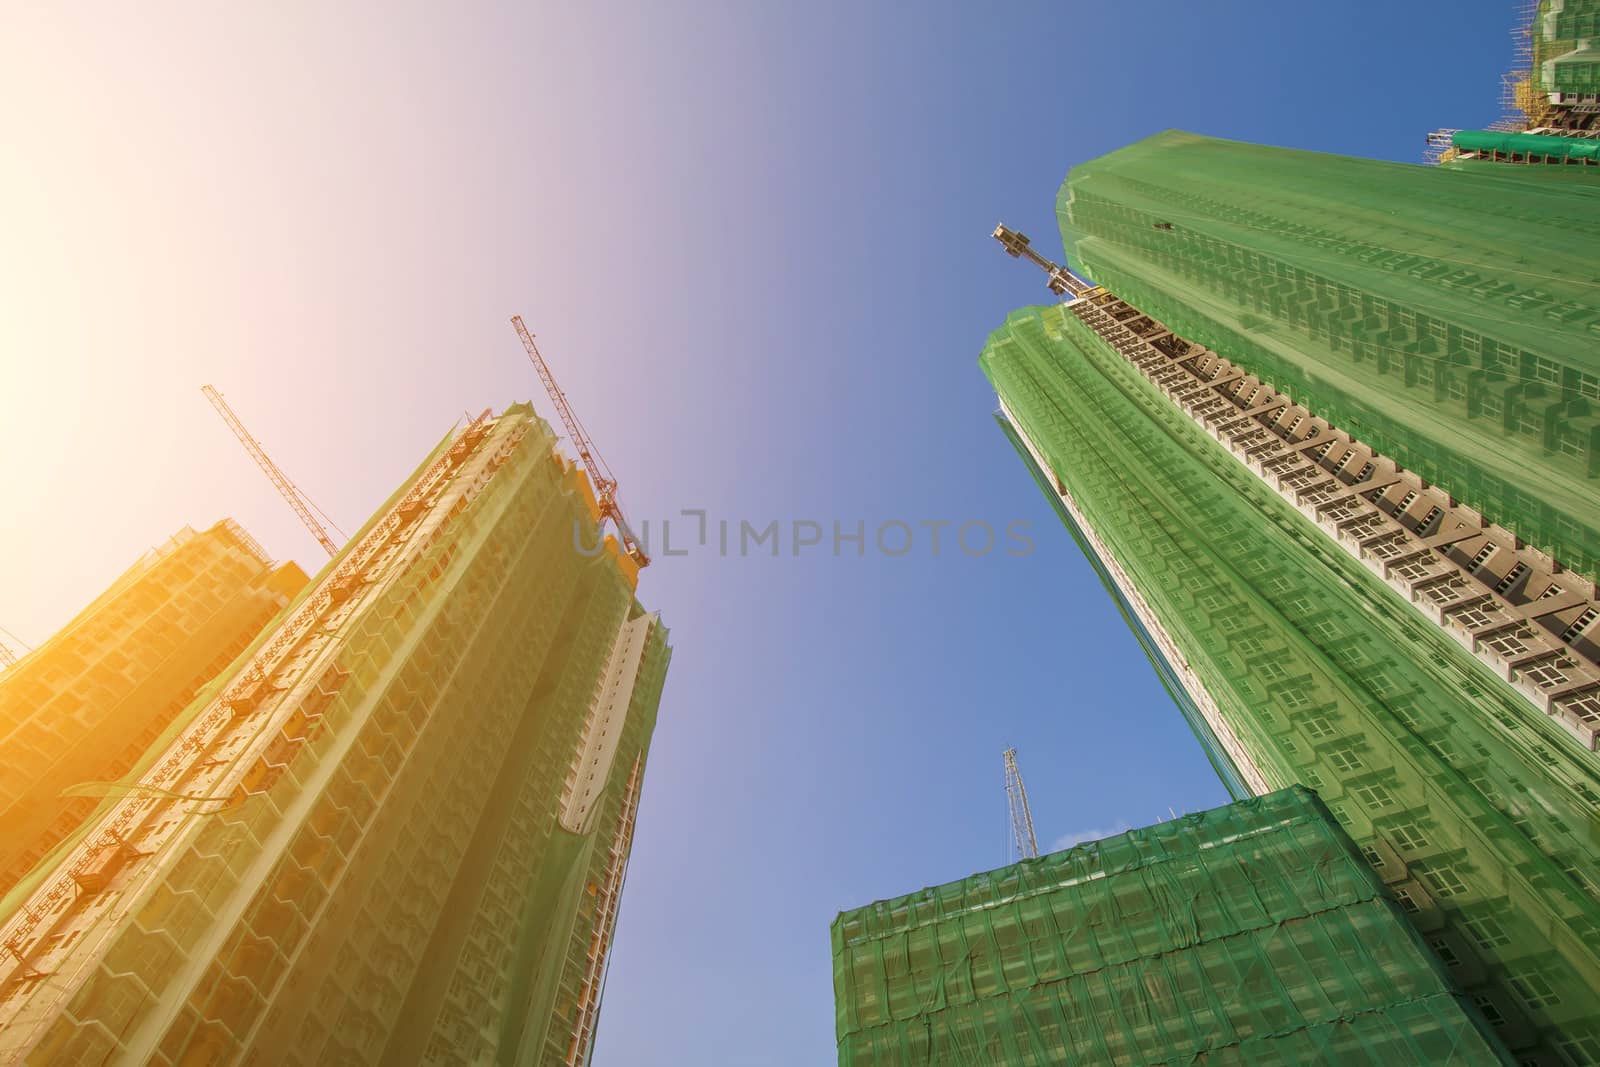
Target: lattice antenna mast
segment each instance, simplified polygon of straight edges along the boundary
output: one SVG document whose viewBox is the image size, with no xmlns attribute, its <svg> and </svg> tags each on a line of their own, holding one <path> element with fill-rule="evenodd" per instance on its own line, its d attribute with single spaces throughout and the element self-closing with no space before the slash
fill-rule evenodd
<svg viewBox="0 0 1600 1067">
<path fill-rule="evenodd" d="M 1040 855 L 1026 792 L 1017 762 L 1015 748 L 1009 748 L 1004 751 L 1005 778 L 1006 790 L 1014 841 L 1020 858 L 1034 858 Z"/>
<path fill-rule="evenodd" d="M 1065 268 L 1044 257 L 1032 249 L 1029 238 L 1019 232 L 1010 230 L 1001 222 L 991 235 L 1000 242 L 1006 252 L 1014 258 L 1024 258 L 1038 267 L 1048 275 L 1047 287 L 1053 293 L 1075 297 L 1083 297 L 1098 288 L 1078 278 Z"/>
<path fill-rule="evenodd" d="M 203 393 L 247 451 L 269 478 L 280 494 L 289 504 L 299 519 L 331 557 L 337 554 L 339 547 L 312 511 L 314 506 L 304 494 L 271 459 L 260 444 L 248 431 L 217 390 L 208 384 L 201 389 Z"/>
<path fill-rule="evenodd" d="M 537 347 L 533 336 L 518 314 L 511 321 L 553 404 L 571 442 L 583 463 L 596 492 L 602 520 L 610 519 L 615 525 L 624 549 L 640 568 L 647 567 L 650 561 L 626 521 L 617 496 L 618 482 L 574 412 Z"/>
</svg>

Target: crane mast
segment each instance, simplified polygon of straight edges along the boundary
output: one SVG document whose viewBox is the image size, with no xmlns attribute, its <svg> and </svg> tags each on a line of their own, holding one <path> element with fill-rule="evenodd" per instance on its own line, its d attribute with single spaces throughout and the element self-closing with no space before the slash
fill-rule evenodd
<svg viewBox="0 0 1600 1067">
<path fill-rule="evenodd" d="M 280 494 L 289 504 L 302 523 L 331 557 L 337 554 L 339 547 L 313 513 L 311 502 L 271 459 L 260 444 L 249 432 L 218 391 L 208 384 L 202 387 L 202 392 L 247 451 L 269 478 Z"/>
<path fill-rule="evenodd" d="M 1034 858 L 1040 855 L 1026 792 L 1016 758 L 1015 747 L 1004 750 L 1005 782 L 1014 843 L 1020 858 Z"/>
<path fill-rule="evenodd" d="M 511 321 L 555 408 L 569 439 L 580 458 L 595 489 L 602 520 L 609 519 L 614 523 L 625 552 L 641 569 L 651 562 L 626 521 L 617 496 L 618 482 L 574 412 L 535 343 L 534 336 L 526 327 L 520 315 L 514 315 Z"/>
</svg>

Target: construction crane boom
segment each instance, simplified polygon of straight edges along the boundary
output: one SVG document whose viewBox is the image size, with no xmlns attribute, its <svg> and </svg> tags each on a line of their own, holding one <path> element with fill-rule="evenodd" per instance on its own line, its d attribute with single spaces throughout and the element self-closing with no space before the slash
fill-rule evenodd
<svg viewBox="0 0 1600 1067">
<path fill-rule="evenodd" d="M 1007 798 L 1014 841 L 1020 858 L 1034 858 L 1040 855 L 1026 792 L 1017 762 L 1015 748 L 1008 748 L 1003 752 Z"/>
<path fill-rule="evenodd" d="M 0 641 L 0 671 L 3 671 L 17 662 L 18 658 L 6 645 L 3 641 Z"/>
<path fill-rule="evenodd" d="M 1033 250 L 1029 239 L 1025 234 L 1009 229 L 1001 222 L 991 235 L 1000 242 L 1006 252 L 1014 258 L 1025 258 L 1048 274 L 1047 287 L 1053 293 L 1075 297 L 1085 296 L 1097 287 L 1081 280 L 1066 269 Z"/>
<path fill-rule="evenodd" d="M 614 523 L 625 552 L 641 568 L 648 566 L 650 561 L 625 519 L 617 496 L 618 482 L 574 412 L 535 343 L 534 336 L 526 327 L 520 315 L 514 315 L 511 321 L 553 404 L 571 442 L 578 454 L 595 489 L 602 520 L 609 519 Z"/>
<path fill-rule="evenodd" d="M 302 523 L 331 557 L 337 554 L 339 547 L 313 512 L 311 502 L 271 459 L 260 444 L 249 432 L 218 391 L 208 384 L 202 387 L 202 392 L 247 451 L 269 478 L 280 494 L 289 504 Z"/>
</svg>

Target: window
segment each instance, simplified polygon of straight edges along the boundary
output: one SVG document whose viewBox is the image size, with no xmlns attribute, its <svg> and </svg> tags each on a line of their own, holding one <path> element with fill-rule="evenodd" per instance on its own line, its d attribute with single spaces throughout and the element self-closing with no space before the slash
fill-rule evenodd
<svg viewBox="0 0 1600 1067">
<path fill-rule="evenodd" d="M 1474 993 L 1473 998 L 1475 1004 L 1484 1018 L 1494 1026 L 1499 1027 L 1503 1026 L 1506 1020 L 1491 997 L 1482 993 Z"/>
<path fill-rule="evenodd" d="M 1484 646 L 1492 650 L 1502 658 L 1509 659 L 1526 651 L 1527 647 L 1515 634 L 1505 634 L 1488 639 L 1484 641 Z"/>
<path fill-rule="evenodd" d="M 1548 1007 L 1560 1003 L 1561 999 L 1549 982 L 1544 973 L 1539 970 L 1532 970 L 1510 976 L 1509 983 L 1530 1008 Z"/>
<path fill-rule="evenodd" d="M 1292 588 L 1292 583 L 1288 577 L 1280 574 L 1276 574 L 1263 579 L 1260 584 L 1260 588 L 1268 594 L 1280 594 Z"/>
<path fill-rule="evenodd" d="M 1486 544 L 1474 555 L 1467 568 L 1469 571 L 1479 569 L 1497 550 L 1498 546 L 1492 542 Z"/>
<path fill-rule="evenodd" d="M 1402 534 L 1391 534 L 1369 543 L 1365 546 L 1374 558 L 1381 560 L 1388 560 L 1397 557 L 1409 547 L 1410 542 Z M 1370 528 L 1375 529 L 1380 526 L 1380 521 L 1373 516 L 1364 523 Z"/>
<path fill-rule="evenodd" d="M 1405 580 L 1417 580 L 1428 574 L 1432 569 L 1431 560 L 1425 558 L 1415 560 L 1395 566 L 1391 573 Z"/>
<path fill-rule="evenodd" d="M 1569 427 L 1562 427 L 1559 431 L 1557 437 L 1557 450 L 1563 454 L 1579 458 L 1583 457 L 1588 451 L 1588 443 L 1583 433 Z"/>
<path fill-rule="evenodd" d="M 1499 613 L 1498 607 L 1486 604 L 1481 606 L 1462 608 L 1450 613 L 1448 617 L 1466 629 L 1473 630 L 1490 625 L 1495 615 Z"/>
<path fill-rule="evenodd" d="M 1239 655 L 1248 658 L 1260 655 L 1265 651 L 1265 646 L 1259 638 L 1251 637 L 1245 637 L 1235 642 L 1235 648 Z"/>
<path fill-rule="evenodd" d="M 1441 937 L 1430 939 L 1429 944 L 1439 958 L 1448 966 L 1455 967 L 1460 962 L 1450 945 L 1448 939 Z"/>
<path fill-rule="evenodd" d="M 1420 875 L 1424 881 L 1440 898 L 1462 895 L 1468 892 L 1468 887 L 1451 864 L 1444 861 L 1419 862 L 1413 866 Z"/>
<path fill-rule="evenodd" d="M 1301 724 L 1301 728 L 1306 735 L 1313 740 L 1318 740 L 1332 736 L 1336 732 L 1332 723 L 1326 716 L 1316 716 L 1304 720 Z"/>
<path fill-rule="evenodd" d="M 1511 939 L 1499 922 L 1491 916 L 1481 915 L 1462 919 L 1462 925 L 1479 947 L 1487 950 L 1508 945 Z"/>
<path fill-rule="evenodd" d="M 1287 673 L 1280 663 L 1268 660 L 1255 666 L 1253 670 L 1255 675 L 1263 681 L 1270 682 L 1281 680 L 1287 677 Z"/>
<path fill-rule="evenodd" d="M 1573 640 L 1587 628 L 1600 614 L 1600 610 L 1588 608 L 1562 632 L 1560 636 L 1562 641 L 1569 642 Z"/>
<path fill-rule="evenodd" d="M 1342 748 L 1331 750 L 1327 755 L 1328 762 L 1337 770 L 1347 774 L 1361 769 L 1365 765 L 1353 747 L 1347 746 Z"/>
<path fill-rule="evenodd" d="M 1392 827 L 1386 831 L 1389 838 L 1399 847 L 1408 851 L 1419 852 L 1429 847 L 1430 843 L 1421 827 L 1416 823 L 1405 823 Z"/>
<path fill-rule="evenodd" d="M 1437 506 L 1433 506 L 1422 518 L 1418 523 L 1416 529 L 1419 533 L 1427 531 L 1431 528 L 1433 524 L 1442 514 L 1442 509 Z"/>
<path fill-rule="evenodd" d="M 1503 594 L 1527 573 L 1529 569 L 1526 564 L 1519 562 L 1495 585 L 1496 591 Z"/>
<path fill-rule="evenodd" d="M 1559 657 L 1520 669 L 1517 675 L 1530 681 L 1541 688 L 1548 688 L 1567 683 L 1568 675 L 1564 673 L 1563 668 L 1569 669 L 1574 665 L 1569 661 Z"/>
<path fill-rule="evenodd" d="M 1559 1046 L 1572 1063 L 1595 1064 L 1600 1062 L 1600 1031 L 1591 1026 L 1585 1028 L 1585 1032 L 1569 1032 L 1569 1036 L 1562 1039 Z"/>
<path fill-rule="evenodd" d="M 1286 708 L 1293 709 L 1304 707 L 1311 703 L 1310 696 L 1300 687 L 1287 687 L 1276 694 L 1281 704 Z"/>
<path fill-rule="evenodd" d="M 1350 788 L 1350 795 L 1370 811 L 1378 811 L 1396 805 L 1393 796 L 1386 787 L 1375 783 Z"/>
<path fill-rule="evenodd" d="M 1600 719 L 1600 691 L 1592 690 L 1558 702 L 1558 706 L 1570 712 L 1585 722 L 1593 722 Z"/>
<path fill-rule="evenodd" d="M 1393 892 L 1394 898 L 1404 911 L 1410 914 L 1417 914 L 1421 909 L 1409 892 L 1404 889 L 1395 889 Z"/>
</svg>

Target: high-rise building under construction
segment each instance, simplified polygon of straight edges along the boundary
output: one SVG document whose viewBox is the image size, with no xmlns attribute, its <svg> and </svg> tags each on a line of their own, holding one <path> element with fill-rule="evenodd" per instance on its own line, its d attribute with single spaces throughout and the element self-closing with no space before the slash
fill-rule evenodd
<svg viewBox="0 0 1600 1067">
<path fill-rule="evenodd" d="M 636 564 L 610 539 L 591 554 L 600 510 L 585 473 L 562 458 L 549 427 L 523 403 L 456 428 L 239 662 L 186 709 L 166 743 L 153 747 L 104 799 L 75 845 L 58 859 L 0 924 L 0 1062 L 96 1064 L 490 1062 L 573 1065 L 588 1061 L 654 720 L 669 655 L 664 627 L 635 600 Z"/>
<path fill-rule="evenodd" d="M 0 899 L 38 863 L 72 834 L 97 803 L 88 784 L 120 779 L 206 684 L 223 671 L 307 582 L 306 574 L 292 562 L 276 566 L 250 536 L 230 519 L 201 532 L 186 528 L 144 556 L 40 648 L 0 676 Z"/>
<path fill-rule="evenodd" d="M 1587 419 L 1586 319 L 1570 306 L 1513 304 L 1457 317 L 1454 287 L 1492 285 L 1489 266 L 1473 267 L 1481 233 L 1451 257 L 1438 215 L 1459 194 L 1492 186 L 1514 202 L 1493 217 L 1535 214 L 1544 200 L 1516 199 L 1521 181 L 1411 166 L 1395 187 L 1416 194 L 1391 219 L 1377 201 L 1357 211 L 1359 162 L 1213 142 L 1170 133 L 1074 171 L 1063 188 L 1060 212 L 1074 262 L 1093 277 L 1086 283 L 1034 253 L 1021 235 L 997 231 L 1009 250 L 1039 262 L 1064 305 L 1018 311 L 990 339 L 981 364 L 1000 395 L 1002 427 L 1090 559 L 1224 779 L 1237 797 L 1301 783 L 1317 791 L 1508 1046 L 1529 1062 L 1600 1064 L 1600 667 L 1594 555 L 1576 573 L 1560 551 L 1583 552 L 1599 522 L 1583 458 L 1540 446 L 1531 433 L 1482 414 L 1484 396 L 1526 413 L 1530 397 L 1558 397 L 1546 445 Z M 1522 239 L 1550 236 L 1549 256 L 1512 242 L 1502 247 L 1516 269 L 1548 274 L 1582 307 L 1573 277 L 1581 257 L 1567 236 L 1538 221 Z M 1429 207 L 1417 189 L 1433 188 L 1443 206 Z M 1543 281 L 1542 300 L 1556 297 L 1555 281 Z"/>
<path fill-rule="evenodd" d="M 1455 171 L 1237 143 L 1170 130 L 1072 169 L 1056 203 L 1069 264 L 1188 340 L 1207 346 L 1448 492 L 1567 566 L 1600 577 L 1600 298 L 1593 251 L 1600 246 L 1600 213 L 1590 181 L 1547 179 L 1518 166 Z"/>
<path fill-rule="evenodd" d="M 1491 1027 L 1449 977 L 1315 794 L 1294 787 L 846 911 L 831 928 L 839 1066 L 1035 1067 L 1048 1064 L 1368 1064 L 1494 1065 L 1508 1061 Z"/>
</svg>

